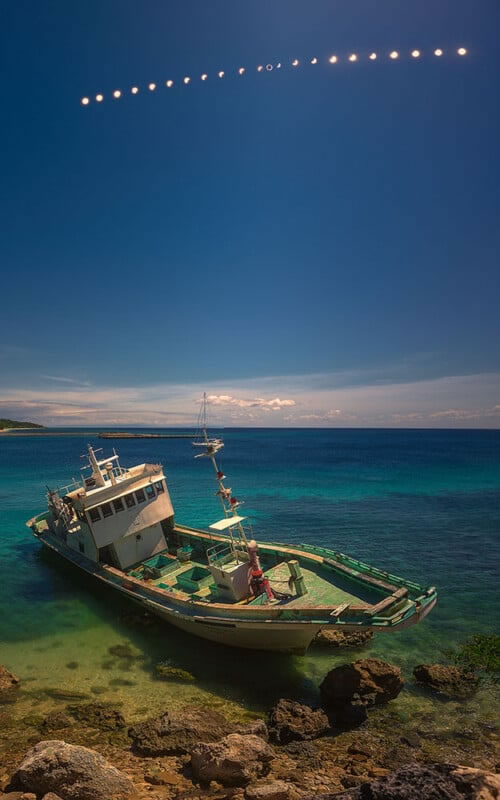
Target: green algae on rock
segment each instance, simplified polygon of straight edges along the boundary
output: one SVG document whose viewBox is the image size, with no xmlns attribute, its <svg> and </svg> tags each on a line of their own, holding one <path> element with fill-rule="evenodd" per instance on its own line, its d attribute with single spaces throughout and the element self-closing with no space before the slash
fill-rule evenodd
<svg viewBox="0 0 500 800">
<path fill-rule="evenodd" d="M 472 673 L 455 666 L 447 666 L 439 664 L 420 664 L 414 668 L 413 673 L 417 683 L 448 698 L 464 699 L 472 696 L 477 689 L 478 683 L 477 677 Z"/>
<path fill-rule="evenodd" d="M 197 680 L 190 672 L 181 668 L 173 666 L 167 662 L 161 662 L 155 665 L 155 675 L 158 679 L 168 681 L 174 681 L 193 682 Z"/>
</svg>

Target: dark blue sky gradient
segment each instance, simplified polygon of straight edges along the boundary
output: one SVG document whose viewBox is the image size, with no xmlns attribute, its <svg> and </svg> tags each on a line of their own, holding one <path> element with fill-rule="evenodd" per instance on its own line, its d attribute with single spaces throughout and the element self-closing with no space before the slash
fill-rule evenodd
<svg viewBox="0 0 500 800">
<path fill-rule="evenodd" d="M 2 170 L 0 255 L 2 266 L 2 384 L 33 387 L 48 373 L 110 385 L 329 372 L 405 362 L 414 366 L 414 378 L 499 370 L 499 282 L 500 12 L 497 0 L 220 0 L 43 2 L 3 0 L 1 27 Z M 319 65 L 257 74 L 256 64 L 318 56 Z M 414 46 L 426 53 L 422 60 L 367 62 L 367 52 L 407 51 Z M 353 49 L 364 56 L 358 64 L 328 64 L 329 53 L 344 56 Z M 79 97 L 103 91 L 106 102 L 81 108 Z M 193 75 L 191 86 L 166 90 L 164 81 Z M 470 48 L 467 59 L 452 54 L 460 44 Z M 446 49 L 442 60 L 429 55 L 436 45 Z M 126 96 L 113 102 L 110 92 L 118 86 Z M 134 82 L 142 88 L 135 99 L 127 93 Z M 149 80 L 160 85 L 153 95 L 145 90 Z M 241 64 L 249 69 L 243 78 L 234 74 Z M 218 68 L 227 71 L 223 81 L 214 78 Z"/>
</svg>

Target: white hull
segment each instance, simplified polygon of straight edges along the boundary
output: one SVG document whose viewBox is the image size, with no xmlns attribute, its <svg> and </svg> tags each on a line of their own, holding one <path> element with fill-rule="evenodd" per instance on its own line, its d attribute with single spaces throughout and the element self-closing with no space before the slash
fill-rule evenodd
<svg viewBox="0 0 500 800">
<path fill-rule="evenodd" d="M 119 585 L 97 571 L 98 565 L 67 547 L 54 536 L 47 534 L 36 537 L 48 548 L 113 589 L 118 591 L 160 618 L 180 629 L 195 636 L 228 646 L 249 649 L 304 654 L 321 626 L 306 621 L 298 622 L 285 622 L 250 620 L 234 620 L 230 621 L 209 619 L 196 615 L 185 614 L 180 611 L 168 608 L 160 603 L 142 596 Z"/>
</svg>

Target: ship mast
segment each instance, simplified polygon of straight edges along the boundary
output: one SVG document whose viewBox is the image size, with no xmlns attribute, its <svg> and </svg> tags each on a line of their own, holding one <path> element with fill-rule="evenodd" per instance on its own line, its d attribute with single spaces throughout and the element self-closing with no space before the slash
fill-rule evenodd
<svg viewBox="0 0 500 800">
<path fill-rule="evenodd" d="M 202 405 L 200 410 L 199 423 L 202 437 L 202 441 L 198 442 L 193 442 L 193 446 L 202 446 L 206 450 L 196 455 L 195 458 L 204 457 L 210 458 L 215 472 L 219 490 L 215 493 L 219 496 L 224 513 L 225 518 L 238 517 L 237 509 L 243 503 L 232 496 L 232 489 L 224 485 L 225 475 L 220 469 L 215 457 L 215 454 L 225 446 L 221 438 L 209 438 L 207 430 L 207 398 L 206 393 L 204 391 Z M 238 530 L 240 537 L 246 548 L 248 546 L 246 535 L 240 519 L 238 518 L 234 525 Z M 233 526 L 230 526 L 229 531 L 233 545 L 234 545 L 232 530 Z"/>
</svg>

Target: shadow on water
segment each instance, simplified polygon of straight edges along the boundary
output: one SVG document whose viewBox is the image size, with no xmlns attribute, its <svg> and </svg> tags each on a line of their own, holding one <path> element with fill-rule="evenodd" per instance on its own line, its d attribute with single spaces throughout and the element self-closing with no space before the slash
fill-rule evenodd
<svg viewBox="0 0 500 800">
<path fill-rule="evenodd" d="M 62 560 L 55 554 L 43 549 L 38 556 L 50 574 L 50 580 L 55 590 L 54 617 L 51 633 L 63 635 L 72 625 L 79 629 L 85 629 L 91 624 L 105 625 L 110 628 L 109 641 L 113 645 L 117 638 L 137 649 L 144 656 L 135 664 L 152 678 L 155 674 L 155 665 L 163 661 L 188 672 L 196 678 L 194 685 L 225 699 L 242 703 L 250 710 L 259 710 L 270 705 L 282 696 L 298 699 L 314 698 L 317 693 L 316 685 L 306 673 L 304 657 L 278 653 L 261 652 L 228 647 L 192 636 L 144 612 L 143 606 L 124 597 Z M 87 614 L 82 618 L 77 614 L 71 614 L 75 599 L 86 606 Z M 126 658 L 121 667 L 126 670 Z"/>
</svg>

